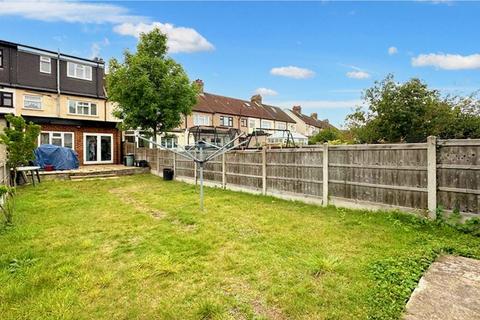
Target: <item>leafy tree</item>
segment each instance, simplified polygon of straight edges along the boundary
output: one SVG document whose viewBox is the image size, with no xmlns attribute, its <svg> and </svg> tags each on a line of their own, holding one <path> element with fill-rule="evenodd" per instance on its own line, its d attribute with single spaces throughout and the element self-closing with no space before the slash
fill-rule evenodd
<svg viewBox="0 0 480 320">
<path fill-rule="evenodd" d="M 322 130 L 317 134 L 314 136 L 310 137 L 309 142 L 309 144 L 314 144 L 323 143 L 336 140 L 342 140 L 342 133 L 338 129 L 329 127 L 331 128 L 326 128 Z"/>
<path fill-rule="evenodd" d="M 404 83 L 397 83 L 392 75 L 388 75 L 383 81 L 375 83 L 373 87 L 366 90 L 363 97 L 365 103 L 368 107 L 367 112 L 359 107 L 351 114 L 347 116 L 347 125 L 358 143 L 405 142 L 424 142 L 429 135 L 434 135 L 444 138 L 451 138 L 456 137 L 471 138 L 480 137 L 480 122 L 478 101 L 474 99 L 455 98 L 442 98 L 439 91 L 430 89 L 425 83 L 418 79 L 414 78 Z"/>
<path fill-rule="evenodd" d="M 117 103 L 113 114 L 124 122 L 122 126 L 127 129 L 141 128 L 153 134 L 153 138 L 156 139 L 157 133 L 166 132 L 179 126 L 182 120 L 182 116 L 191 113 L 192 106 L 196 103 L 197 87 L 190 82 L 182 66 L 167 56 L 167 36 L 157 28 L 149 33 L 142 33 L 138 44 L 136 53 L 125 52 L 123 64 L 114 59 L 110 60 L 109 67 L 109 73 L 106 78 L 108 96 L 111 101 Z"/>
<path fill-rule="evenodd" d="M 34 151 L 40 131 L 40 126 L 31 122 L 27 124 L 25 120 L 20 116 L 6 115 L 7 122 L 10 123 L 8 127 L 4 129 L 4 132 L 0 134 L 0 143 L 6 145 L 7 153 L 7 166 L 14 171 L 13 184 L 15 184 L 17 175 L 15 168 L 24 165 L 28 165 L 29 162 L 35 158 Z"/>
</svg>

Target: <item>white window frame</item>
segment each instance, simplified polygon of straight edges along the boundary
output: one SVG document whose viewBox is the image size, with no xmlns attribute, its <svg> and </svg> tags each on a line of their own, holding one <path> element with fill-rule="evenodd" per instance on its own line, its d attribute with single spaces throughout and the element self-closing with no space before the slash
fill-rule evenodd
<svg viewBox="0 0 480 320">
<path fill-rule="evenodd" d="M 39 68 L 41 73 L 51 74 L 51 58 L 46 56 L 40 56 L 39 59 Z M 46 63 L 48 63 L 48 70 L 44 70 L 42 69 L 42 65 Z"/>
<path fill-rule="evenodd" d="M 264 120 L 262 119 L 260 123 L 261 125 L 261 129 L 273 129 L 274 127 L 273 123 L 271 122 L 273 121 L 268 120 Z M 267 127 L 263 124 L 268 123 L 269 125 L 269 127 Z"/>
<path fill-rule="evenodd" d="M 255 119 L 248 119 L 248 128 L 255 129 L 256 129 L 256 123 L 257 123 Z"/>
<path fill-rule="evenodd" d="M 287 124 L 284 122 L 276 122 L 275 124 L 275 128 L 281 130 L 287 130 Z"/>
<path fill-rule="evenodd" d="M 93 70 L 92 66 L 87 65 L 69 61 L 67 61 L 67 76 L 71 78 L 74 78 L 83 80 L 92 81 L 93 71 Z M 78 74 L 78 69 L 76 69 L 81 67 L 83 70 L 84 75 L 83 77 L 79 75 Z M 87 76 L 87 72 L 88 68 L 90 70 L 89 77 Z M 73 72 L 72 74 L 70 66 L 73 65 Z"/>
<path fill-rule="evenodd" d="M 209 126 L 210 124 L 210 117 L 209 115 L 199 114 L 194 114 L 193 117 L 193 122 L 194 126 Z M 203 119 L 202 123 L 201 124 L 198 122 L 201 122 L 197 120 L 202 119 Z M 206 125 L 205 122 L 205 118 L 206 120 Z"/>
<path fill-rule="evenodd" d="M 38 145 L 42 144 L 41 143 L 41 134 L 44 133 L 48 133 L 49 135 L 49 144 L 52 144 L 53 133 L 60 133 L 61 135 L 62 143 L 62 147 L 65 147 L 65 139 L 65 134 L 71 134 L 72 136 L 72 145 L 71 149 L 74 150 L 75 150 L 75 133 L 66 131 L 65 132 L 55 131 L 41 131 L 41 132 L 38 137 Z M 66 147 L 66 148 L 70 148 L 68 147 Z"/>
<path fill-rule="evenodd" d="M 33 110 L 42 110 L 43 108 L 43 100 L 41 95 L 28 94 L 24 94 L 23 97 L 23 107 L 24 109 Z M 32 97 L 39 98 L 40 100 L 40 107 L 38 108 L 34 108 L 26 106 L 26 100 L 27 102 L 28 98 L 31 98 Z"/>
<path fill-rule="evenodd" d="M 85 133 L 87 132 L 83 133 L 83 163 L 86 164 L 110 164 L 114 162 L 114 139 L 113 134 L 103 133 Z M 97 157 L 99 156 L 101 159 L 101 143 L 99 143 L 98 137 L 105 136 L 109 136 L 111 139 L 111 160 L 107 161 L 87 161 L 87 147 L 86 143 L 87 141 L 86 136 L 96 136 L 97 138 Z"/>
<path fill-rule="evenodd" d="M 88 116 L 93 117 L 98 117 L 99 106 L 98 103 L 94 102 L 82 101 L 70 99 L 68 99 L 67 102 L 67 113 L 70 115 Z M 89 112 L 88 114 L 81 113 L 78 113 L 78 105 L 79 103 L 86 104 L 88 104 L 88 108 Z M 70 110 L 70 102 L 74 102 L 75 104 L 75 113 L 72 113 Z M 96 105 L 96 113 L 94 114 L 91 113 L 91 108 L 92 104 Z"/>
</svg>

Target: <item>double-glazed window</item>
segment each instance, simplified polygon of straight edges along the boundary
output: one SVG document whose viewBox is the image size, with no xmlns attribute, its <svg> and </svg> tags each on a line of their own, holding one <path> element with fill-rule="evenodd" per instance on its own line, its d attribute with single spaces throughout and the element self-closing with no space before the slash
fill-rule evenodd
<svg viewBox="0 0 480 320">
<path fill-rule="evenodd" d="M 74 145 L 73 140 L 74 134 L 71 132 L 41 132 L 40 137 L 40 144 L 50 144 L 63 147 L 72 148 L 73 150 Z"/>
<path fill-rule="evenodd" d="M 88 80 L 91 81 L 92 79 L 92 67 L 90 66 L 72 62 L 68 61 L 70 62 L 67 62 L 67 76 L 70 77 L 84 80 Z"/>
<path fill-rule="evenodd" d="M 95 103 L 81 101 L 69 100 L 68 103 L 68 113 L 72 114 L 85 115 L 96 116 L 97 114 L 97 104 Z"/>
<path fill-rule="evenodd" d="M 3 53 L 3 49 L 0 49 L 0 68 L 3 68 L 4 64 L 3 66 L 4 58 Z"/>
<path fill-rule="evenodd" d="M 233 127 L 233 117 L 221 116 L 220 117 L 220 125 L 222 126 Z"/>
<path fill-rule="evenodd" d="M 24 95 L 24 106 L 22 107 L 29 109 L 41 109 L 42 105 L 42 103 L 41 96 L 35 95 Z"/>
<path fill-rule="evenodd" d="M 276 122 L 276 129 L 285 130 L 286 130 L 286 123 L 282 122 Z"/>
<path fill-rule="evenodd" d="M 255 129 L 256 127 L 256 121 L 253 119 L 249 119 L 249 128 Z"/>
<path fill-rule="evenodd" d="M 3 107 L 13 107 L 13 93 L 9 92 L 4 92 L 0 91 L 0 106 Z"/>
<path fill-rule="evenodd" d="M 49 57 L 44 56 L 40 56 L 40 72 L 45 73 L 51 74 L 51 58 Z"/>
<path fill-rule="evenodd" d="M 247 119 L 245 118 L 241 118 L 241 126 L 243 127 L 247 127 Z"/>
<path fill-rule="evenodd" d="M 194 125 L 197 126 L 206 126 L 210 125 L 210 118 L 208 115 L 194 114 L 193 119 Z"/>
<path fill-rule="evenodd" d="M 267 120 L 261 120 L 261 128 L 266 129 L 272 129 L 272 122 Z"/>
</svg>

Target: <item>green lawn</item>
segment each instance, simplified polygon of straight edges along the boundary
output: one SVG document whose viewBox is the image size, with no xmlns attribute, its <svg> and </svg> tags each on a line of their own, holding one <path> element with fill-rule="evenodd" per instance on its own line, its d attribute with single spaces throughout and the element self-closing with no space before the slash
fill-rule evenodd
<svg viewBox="0 0 480 320">
<path fill-rule="evenodd" d="M 178 182 L 165 182 L 152 175 L 139 175 L 112 180 L 90 181 L 45 182 L 36 187 L 21 188 L 18 193 L 14 227 L 0 230 L 0 319 L 325 319 L 399 318 L 410 294 L 422 273 L 439 253 L 445 252 L 480 258 L 480 238 L 471 236 L 399 213 L 377 213 L 322 207 L 217 189 L 206 189 L 206 212 L 198 212 L 198 195 L 193 186 Z"/>
</svg>

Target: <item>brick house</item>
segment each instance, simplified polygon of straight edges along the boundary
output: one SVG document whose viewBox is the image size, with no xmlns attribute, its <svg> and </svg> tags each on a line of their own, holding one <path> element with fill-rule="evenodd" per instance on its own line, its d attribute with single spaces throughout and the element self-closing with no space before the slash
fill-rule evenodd
<svg viewBox="0 0 480 320">
<path fill-rule="evenodd" d="M 121 133 L 116 127 L 118 120 L 112 116 L 112 106 L 107 101 L 104 88 L 104 62 L 99 59 L 91 60 L 10 42 L 0 41 L 0 114 L 11 113 L 22 116 L 27 120 L 41 125 L 41 133 L 39 139 L 39 144 L 52 144 L 74 149 L 78 154 L 80 165 L 97 164 L 121 163 Z"/>
</svg>

